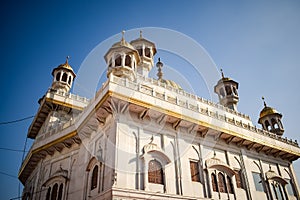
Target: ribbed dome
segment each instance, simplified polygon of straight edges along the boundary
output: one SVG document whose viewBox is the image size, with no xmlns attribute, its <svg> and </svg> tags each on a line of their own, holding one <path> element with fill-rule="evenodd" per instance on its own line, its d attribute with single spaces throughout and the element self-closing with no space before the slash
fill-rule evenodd
<svg viewBox="0 0 300 200">
<path fill-rule="evenodd" d="M 68 58 L 65 63 L 61 64 L 57 67 L 53 69 L 52 74 L 53 75 L 54 75 L 54 71 L 61 69 L 64 69 L 70 71 L 74 76 L 75 78 L 76 75 L 73 70 L 71 66 L 69 65 L 68 60 Z"/>
<path fill-rule="evenodd" d="M 265 106 L 260 113 L 260 118 L 262 118 L 268 115 L 275 114 L 280 114 L 281 115 L 278 111 L 273 108 L 266 106 Z"/>
<path fill-rule="evenodd" d="M 171 80 L 166 80 L 162 79 L 161 82 L 167 84 L 165 85 L 170 86 L 176 89 L 178 89 L 182 90 L 182 87 L 180 85 L 175 82 Z"/>
<path fill-rule="evenodd" d="M 129 49 L 135 50 L 135 49 L 131 44 L 124 40 L 121 40 L 121 41 L 114 43 L 111 48 L 115 48 L 124 47 L 131 48 Z"/>
</svg>

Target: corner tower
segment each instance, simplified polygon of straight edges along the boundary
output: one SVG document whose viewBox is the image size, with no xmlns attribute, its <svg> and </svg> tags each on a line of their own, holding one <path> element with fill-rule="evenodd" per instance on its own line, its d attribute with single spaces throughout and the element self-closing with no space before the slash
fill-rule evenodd
<svg viewBox="0 0 300 200">
<path fill-rule="evenodd" d="M 224 76 L 222 69 L 221 70 L 222 78 L 219 80 L 217 84 L 214 88 L 215 93 L 218 95 L 220 104 L 231 109 L 236 110 L 237 110 L 237 104 L 239 100 L 238 92 L 237 92 L 239 84 L 235 81 L 230 78 Z"/>
<path fill-rule="evenodd" d="M 68 93 L 69 92 L 71 88 L 76 75 L 71 67 L 68 62 L 69 56 L 66 59 L 65 63 L 60 65 L 54 69 L 53 69 L 52 73 L 53 79 L 52 86 L 51 88 L 55 90 L 64 92 Z"/>
<path fill-rule="evenodd" d="M 283 135 L 284 131 L 284 129 L 281 121 L 282 115 L 278 111 L 271 107 L 267 106 L 266 102 L 264 101 L 264 97 L 262 97 L 264 103 L 264 107 L 260 113 L 260 117 L 259 118 L 258 123 L 261 124 L 264 130 L 269 131 L 276 134 L 280 136 Z"/>
<path fill-rule="evenodd" d="M 121 41 L 114 44 L 112 46 L 105 55 L 104 57 L 108 67 L 107 72 L 107 77 L 109 77 L 111 73 L 116 76 L 129 78 L 130 80 L 134 80 L 136 77 L 137 64 L 140 62 L 140 58 L 138 52 L 132 45 L 125 41 L 124 36 L 125 31 L 122 31 L 122 37 Z"/>
<path fill-rule="evenodd" d="M 154 64 L 153 58 L 156 53 L 156 48 L 154 43 L 142 37 L 142 31 L 140 31 L 140 37 L 137 39 L 130 42 L 131 45 L 137 50 L 139 55 L 141 59 L 140 62 L 137 67 L 137 73 L 143 76 L 148 77 L 148 75 Z"/>
</svg>

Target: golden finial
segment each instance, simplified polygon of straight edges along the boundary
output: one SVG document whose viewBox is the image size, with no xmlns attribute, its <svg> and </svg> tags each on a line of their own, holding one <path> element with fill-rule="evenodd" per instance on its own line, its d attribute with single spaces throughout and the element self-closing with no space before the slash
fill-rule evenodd
<svg viewBox="0 0 300 200">
<path fill-rule="evenodd" d="M 153 135 L 152 135 L 150 139 L 150 143 L 148 144 L 153 143 L 154 138 Z"/>
<path fill-rule="evenodd" d="M 265 100 L 265 99 L 262 95 L 262 99 L 265 107 L 267 107 Z"/>
<path fill-rule="evenodd" d="M 224 75 L 222 67 L 221 70 L 220 68 L 222 78 L 224 78 Z"/>
<path fill-rule="evenodd" d="M 157 77 L 158 75 L 158 80 L 162 80 L 163 73 L 162 70 L 163 64 L 160 60 L 160 58 L 158 58 L 158 62 L 156 64 L 157 68 L 158 66 L 158 70 Z"/>
<path fill-rule="evenodd" d="M 124 44 L 125 40 L 124 38 L 125 30 L 123 30 L 122 33 L 121 43 Z"/>
<path fill-rule="evenodd" d="M 70 56 L 66 56 L 66 60 L 65 64 L 68 64 L 68 60 L 70 59 Z"/>
<path fill-rule="evenodd" d="M 144 38 L 142 36 L 142 30 L 140 30 L 140 39 Z"/>
</svg>

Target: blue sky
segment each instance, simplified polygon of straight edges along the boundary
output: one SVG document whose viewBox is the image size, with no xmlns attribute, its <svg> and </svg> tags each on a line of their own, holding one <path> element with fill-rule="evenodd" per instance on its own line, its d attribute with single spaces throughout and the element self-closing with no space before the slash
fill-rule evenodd
<svg viewBox="0 0 300 200">
<path fill-rule="evenodd" d="M 0 121 L 4 122 L 34 115 L 38 108 L 38 99 L 42 97 L 51 84 L 52 78 L 51 73 L 53 68 L 64 62 L 67 55 L 71 56 L 70 62 L 76 73 L 85 58 L 93 48 L 106 39 L 122 31 L 142 27 L 161 27 L 178 31 L 192 38 L 204 47 L 218 67 L 222 67 L 226 75 L 231 77 L 240 83 L 239 92 L 240 96 L 239 111 L 250 116 L 256 125 L 259 113 L 263 106 L 260 96 L 265 96 L 268 105 L 274 107 L 283 114 L 283 121 L 285 129 L 285 136 L 300 141 L 299 130 L 297 126 L 299 122 L 300 100 L 300 55 L 300 1 L 287 0 L 257 1 L 160 1 L 91 1 L 86 3 L 74 1 L 10 1 L 2 2 L 0 7 L 1 47 L 1 63 L 0 84 L 1 94 L 0 103 L 1 113 Z M 0 199 L 8 199 L 18 196 L 18 179 L 2 174 L 6 173 L 17 177 L 23 153 L 4 150 L 0 150 L 0 157 L 2 161 L 0 167 Z M 0 126 L 1 137 L 0 148 L 23 149 L 25 139 L 31 120 L 27 120 L 22 122 Z M 167 55 L 163 62 L 168 65 L 177 64 Z M 300 167 L 299 160 L 294 166 L 299 175 Z M 192 81 L 193 87 L 198 84 L 196 79 Z M 164 56 L 163 51 L 157 55 Z M 99 55 L 99 59 L 103 59 L 103 55 Z M 197 94 L 202 97 L 201 90 Z M 180 66 L 176 69 L 180 71 Z"/>
</svg>

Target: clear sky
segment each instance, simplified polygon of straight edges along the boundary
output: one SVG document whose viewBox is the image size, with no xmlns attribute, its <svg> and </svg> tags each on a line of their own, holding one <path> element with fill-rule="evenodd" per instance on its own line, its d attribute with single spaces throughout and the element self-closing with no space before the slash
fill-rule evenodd
<svg viewBox="0 0 300 200">
<path fill-rule="evenodd" d="M 166 28 L 178 31 L 192 38 L 204 47 L 218 67 L 222 67 L 226 75 L 231 77 L 239 82 L 240 102 L 238 108 L 240 112 L 250 115 L 254 124 L 257 124 L 259 113 L 263 106 L 260 96 L 265 96 L 267 104 L 275 108 L 282 113 L 285 130 L 284 136 L 300 141 L 299 131 L 300 93 L 300 55 L 300 1 L 282 0 L 263 1 L 259 0 L 249 1 L 217 1 L 213 0 L 205 1 L 200 0 L 194 1 L 97 1 L 90 0 L 86 3 L 74 1 L 7 1 L 1 1 L 0 12 L 1 69 L 0 78 L 1 97 L 0 102 L 0 122 L 10 121 L 34 115 L 38 108 L 38 99 L 43 96 L 51 84 L 52 78 L 51 73 L 53 68 L 64 62 L 67 55 L 71 56 L 70 63 L 76 73 L 79 69 L 81 64 L 90 51 L 107 38 L 126 30 L 142 27 L 157 27 Z M 6 148 L 17 150 L 23 149 L 28 128 L 32 119 L 6 125 L 0 125 L 1 138 L 0 143 L 0 199 L 7 199 L 18 197 L 18 181 L 17 176 L 23 153 L 2 149 Z M 299 178 L 300 166 L 300 160 L 294 164 Z M 172 67 L 172 61 L 166 58 L 164 62 Z M 198 85 L 197 80 L 192 81 L 193 86 Z M 103 55 L 99 55 L 99 59 L 103 59 Z M 197 95 L 201 96 L 201 88 Z"/>
</svg>

